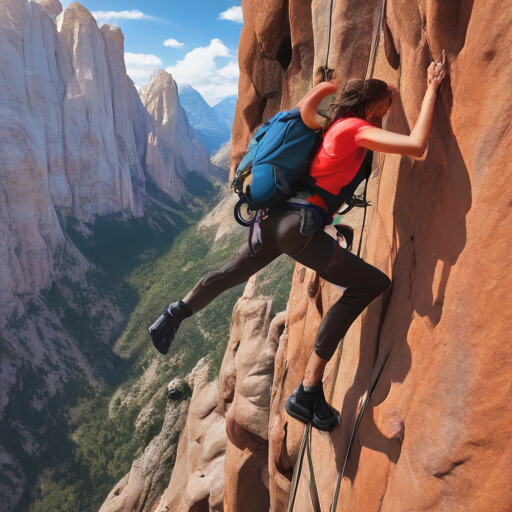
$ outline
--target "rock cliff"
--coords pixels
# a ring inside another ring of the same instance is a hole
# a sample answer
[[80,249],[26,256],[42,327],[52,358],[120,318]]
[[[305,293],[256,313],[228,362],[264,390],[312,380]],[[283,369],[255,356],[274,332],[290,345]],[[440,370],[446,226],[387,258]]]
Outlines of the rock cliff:
[[130,170],[132,166],[134,176],[140,180],[142,172],[134,147],[127,107],[126,75],[123,57],[123,39],[119,30],[105,26],[101,32],[95,20],[86,8],[74,2],[58,18],[59,34],[66,50],[67,64],[67,78],[66,99],[62,113],[65,133],[65,171],[72,198],[73,215],[91,218],[97,215],[119,212],[142,215],[142,204],[135,204]]
[[[313,431],[313,460],[322,510],[330,509],[337,478],[348,458],[336,511],[509,511],[512,498],[509,473],[512,444],[509,425],[512,418],[509,368],[512,358],[509,330],[512,276],[509,271],[511,171],[508,154],[512,141],[509,116],[512,102],[509,80],[512,71],[507,52],[512,43],[511,6],[500,2],[388,0],[374,75],[397,87],[398,94],[384,124],[387,129],[407,134],[417,120],[426,86],[426,68],[446,50],[450,71],[439,92],[428,152],[422,159],[376,154],[368,193],[372,206],[363,246],[365,259],[387,273],[394,282],[389,292],[374,302],[353,326],[325,371],[326,397],[341,414],[341,425],[330,435]],[[188,462],[175,465],[182,483],[168,489],[162,510],[263,510],[284,511],[304,426],[284,414],[284,402],[301,379],[322,317],[342,291],[318,279],[311,271],[297,264],[288,308],[287,326],[276,353],[272,393],[262,410],[269,408],[268,441],[254,408],[260,400],[238,398],[233,359],[239,356],[230,339],[221,374],[220,401],[212,397],[210,413],[224,410],[228,441],[217,450],[225,460],[224,506],[217,498],[207,501],[208,491],[192,501],[182,471]],[[239,97],[232,136],[232,171],[241,157],[253,129],[276,112],[293,106],[323,73],[328,51],[330,0],[266,0],[262,3],[243,1],[244,23],[239,49],[240,75]],[[334,0],[328,74],[344,79],[363,76],[382,3]],[[294,510],[311,511],[306,462]],[[375,386],[350,452],[348,447],[361,397]],[[253,365],[266,364],[266,350],[256,357],[250,350]],[[268,490],[259,470],[268,456]],[[244,503],[252,487],[260,489],[257,499]],[[344,219],[358,228],[360,212]],[[261,303],[258,315],[262,315],[269,307]],[[207,442],[221,441],[223,431]],[[239,331],[234,319],[232,337]],[[206,430],[195,433],[201,441]],[[270,320],[261,316],[262,327]]]
[[230,167],[231,141],[227,141],[213,156],[212,159],[212,163],[217,166],[221,168],[225,169],[229,171]]
[[210,162],[203,146],[189,125],[178,99],[173,78],[162,70],[147,87],[144,95],[146,108],[127,74],[124,62],[124,36],[119,28],[105,25],[100,29],[88,9],[75,2],[54,20],[59,11],[60,2],[33,2],[6,0],[1,4],[0,41],[2,46],[1,99],[2,157],[3,195],[0,225],[7,243],[0,248],[0,325],[15,311],[23,311],[17,296],[47,286],[55,276],[60,254],[64,247],[64,235],[56,213],[86,222],[102,215],[120,214],[125,218],[144,215],[145,181],[150,178],[177,202],[183,197],[189,172],[199,173],[210,180],[221,175]]
[[66,415],[50,412],[60,402],[68,408],[67,398],[79,387],[98,386],[102,374],[116,358],[108,344],[124,320],[112,281],[86,258],[69,236],[73,229],[88,239],[97,219],[117,219],[120,223],[148,219],[148,209],[160,208],[168,226],[182,214],[163,202],[184,204],[192,198],[187,185],[217,180],[222,172],[211,164],[198,136],[191,130],[176,93],[172,76],[160,73],[148,87],[147,109],[125,71],[123,34],[119,28],[106,25],[100,28],[88,10],[76,2],[63,11],[59,0],[1,0],[0,5],[0,185],[0,372],[0,473],[0,510],[14,510],[23,493],[29,493],[26,476],[49,445],[41,440],[51,431],[57,432],[57,421],[67,421]]
[[210,179],[216,176],[224,178],[224,173],[215,170],[211,163],[207,152],[197,133],[190,125],[185,112],[179,101],[177,86],[170,74],[163,70],[159,70],[152,78],[149,84],[141,90],[141,99],[151,118],[147,144],[146,167],[148,175],[155,181],[158,186],[177,201],[185,194],[185,184],[188,180],[187,174],[193,172]]
[[275,355],[286,317],[286,313],[280,313],[272,319],[271,312],[272,300],[261,296],[255,296],[255,277],[251,279],[234,309],[230,337],[218,380],[210,383],[193,396],[185,429],[180,441],[177,458],[170,483],[155,510],[159,512],[170,511],[208,510],[217,511],[228,510],[267,511],[269,506],[268,481],[268,431],[269,411]]
[[[373,205],[364,247],[364,258],[393,277],[392,291],[375,302],[352,328],[327,371],[327,388],[334,407],[341,412],[341,426],[329,437],[315,431],[313,437],[313,455],[322,508],[327,510],[333,496],[337,472],[341,470],[359,399],[385,363],[350,453],[337,510],[371,511],[402,510],[508,510],[512,495],[507,468],[512,446],[507,426],[512,416],[507,383],[512,351],[508,332],[511,298],[508,248],[512,237],[506,227],[510,212],[510,165],[507,154],[512,142],[508,112],[512,103],[508,80],[512,68],[505,55],[512,39],[511,8],[497,2],[413,2],[389,0],[374,75],[394,85],[399,92],[386,121],[387,129],[407,134],[417,119],[426,85],[425,76],[429,62],[447,50],[450,72],[440,90],[429,148],[425,158],[415,160],[395,155],[376,155],[368,194]],[[244,25],[240,49],[241,79],[238,109],[233,132],[232,164],[236,164],[252,129],[279,109],[290,107],[311,84],[311,79],[325,65],[330,2],[326,0],[281,2],[268,0],[264,8],[244,2]],[[288,338],[278,349],[269,432],[271,510],[282,510],[287,501],[291,471],[296,461],[302,426],[285,415],[282,404],[300,380],[322,315],[340,292],[322,282],[315,298],[306,298],[304,269],[297,267],[289,305]],[[342,80],[363,74],[381,2],[363,2],[334,1],[332,37],[328,68]],[[294,510],[311,510],[305,480]]]

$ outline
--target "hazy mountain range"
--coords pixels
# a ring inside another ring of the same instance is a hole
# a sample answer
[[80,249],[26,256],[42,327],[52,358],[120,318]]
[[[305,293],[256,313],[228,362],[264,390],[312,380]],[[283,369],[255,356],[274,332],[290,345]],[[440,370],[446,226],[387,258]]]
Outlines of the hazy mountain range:
[[192,127],[198,132],[205,147],[210,155],[218,151],[223,144],[230,140],[231,133],[231,129],[234,118],[237,95],[230,96],[226,98],[212,108],[203,98],[200,93],[191,86],[187,84],[179,86],[179,98],[180,102],[187,114],[188,119]]

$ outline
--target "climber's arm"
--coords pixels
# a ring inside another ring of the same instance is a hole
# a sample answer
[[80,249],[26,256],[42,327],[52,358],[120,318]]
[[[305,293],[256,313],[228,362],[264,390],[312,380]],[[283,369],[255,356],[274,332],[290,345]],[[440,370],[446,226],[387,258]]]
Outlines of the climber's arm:
[[428,71],[428,87],[424,98],[419,117],[410,135],[408,136],[395,133],[377,128],[369,128],[360,132],[357,142],[358,145],[374,151],[401,154],[416,157],[422,157],[426,149],[431,129],[438,86],[441,82],[446,74],[444,67],[445,59],[445,54],[443,50],[443,62],[435,64],[431,64]]
[[317,130],[323,127],[326,121],[326,119],[318,115],[317,112],[318,107],[324,98],[337,92],[339,87],[339,83],[335,81],[331,82],[323,82],[316,86],[302,99],[298,105],[303,122],[312,130]]

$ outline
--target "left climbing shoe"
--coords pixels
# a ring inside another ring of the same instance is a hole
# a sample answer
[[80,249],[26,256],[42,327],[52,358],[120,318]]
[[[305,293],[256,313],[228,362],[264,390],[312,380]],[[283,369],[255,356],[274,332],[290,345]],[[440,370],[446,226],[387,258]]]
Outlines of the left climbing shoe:
[[192,312],[184,302],[180,301],[168,305],[168,307],[163,313],[148,329],[154,346],[162,354],[167,354],[169,350],[170,345],[173,340],[181,322],[192,315]]

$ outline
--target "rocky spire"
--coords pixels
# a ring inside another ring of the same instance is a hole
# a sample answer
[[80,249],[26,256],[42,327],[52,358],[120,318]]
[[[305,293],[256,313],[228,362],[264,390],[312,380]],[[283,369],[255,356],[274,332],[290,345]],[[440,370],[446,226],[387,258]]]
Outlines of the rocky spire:
[[147,159],[147,171],[159,186],[174,197],[183,195],[184,182],[190,179],[188,172],[195,172],[209,178],[215,175],[215,170],[211,164],[209,157],[197,133],[191,128],[184,110],[179,102],[177,86],[171,75],[163,70],[158,70],[149,83],[141,91],[142,102],[153,119],[154,123],[151,128],[148,140]]

